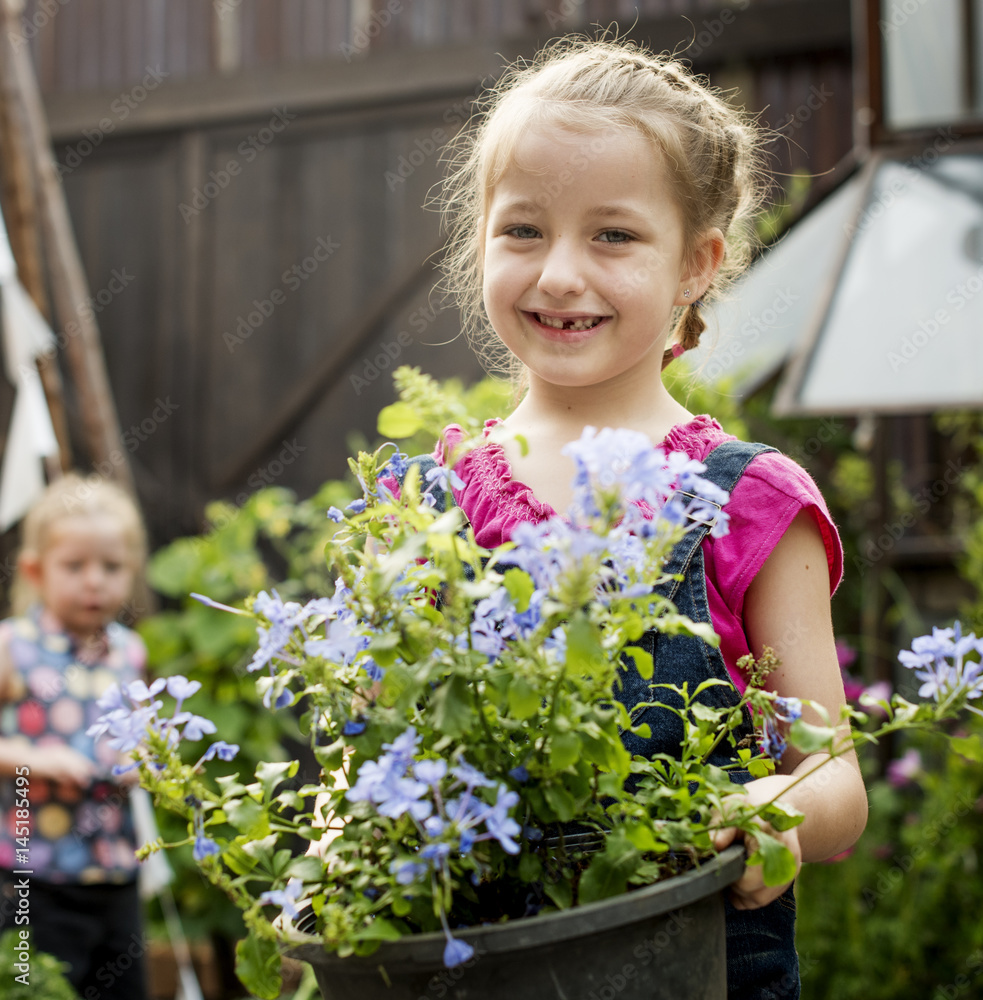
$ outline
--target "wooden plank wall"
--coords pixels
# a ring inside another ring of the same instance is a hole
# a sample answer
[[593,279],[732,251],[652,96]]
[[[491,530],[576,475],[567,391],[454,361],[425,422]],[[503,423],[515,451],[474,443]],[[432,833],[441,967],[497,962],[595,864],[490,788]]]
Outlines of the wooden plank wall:
[[[375,412],[391,398],[390,367],[407,361],[438,375],[476,376],[480,370],[457,334],[453,311],[440,312],[428,302],[433,275],[424,261],[440,243],[436,216],[420,209],[440,170],[432,136],[461,122],[468,101],[500,51],[532,51],[531,23],[542,36],[621,16],[627,30],[638,8],[647,16],[686,13],[699,29],[710,1],[535,0],[408,0],[363,66],[363,78],[379,73],[379,96],[353,107],[320,107],[308,97],[332,66],[346,66],[340,48],[369,9],[362,0],[242,0],[238,7],[243,73],[222,90],[216,69],[215,6],[203,0],[62,0],[31,41],[54,121],[56,149],[97,313],[124,435],[155,544],[199,529],[204,502],[219,496],[238,502],[260,485],[277,482],[307,495],[329,477],[343,475],[353,437],[373,435]],[[801,43],[750,60],[723,48],[708,49],[702,61],[718,84],[739,87],[744,101],[774,126],[795,121],[775,153],[778,173],[802,163],[818,175],[849,150],[850,64],[840,25],[837,44],[819,41],[810,53]],[[139,125],[137,111],[87,149],[84,139],[123,91],[143,80],[150,65],[170,74],[144,101],[153,125]],[[408,93],[406,74],[422,79],[478,39],[486,52],[460,79]],[[255,95],[251,109],[223,117],[214,109],[231,88]],[[380,322],[364,330],[375,309],[409,279],[416,281]],[[821,86],[835,95],[799,122],[795,116]],[[652,36],[658,48],[679,40],[679,20]],[[305,59],[309,67],[306,85],[280,83]],[[43,14],[56,0],[30,0],[27,18]],[[293,88],[306,101],[273,99]],[[401,51],[424,49],[407,63]],[[527,41],[504,45],[508,35]]]

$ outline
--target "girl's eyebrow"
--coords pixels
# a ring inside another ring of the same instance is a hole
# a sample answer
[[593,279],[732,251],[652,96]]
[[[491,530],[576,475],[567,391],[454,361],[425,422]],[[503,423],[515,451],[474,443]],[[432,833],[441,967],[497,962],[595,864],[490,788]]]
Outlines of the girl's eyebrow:
[[516,199],[505,204],[498,209],[499,213],[508,215],[513,214],[521,214],[525,215],[539,213],[543,209],[533,201],[528,199]]

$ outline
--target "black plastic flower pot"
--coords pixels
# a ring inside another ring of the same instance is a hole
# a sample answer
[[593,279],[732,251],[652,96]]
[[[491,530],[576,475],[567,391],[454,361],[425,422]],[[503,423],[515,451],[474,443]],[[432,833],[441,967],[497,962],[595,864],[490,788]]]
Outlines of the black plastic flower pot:
[[444,935],[427,933],[385,943],[371,957],[339,957],[314,944],[293,948],[292,956],[312,964],[323,1000],[440,1000],[617,1000],[719,1000],[726,996],[726,965],[723,890],[740,876],[744,865],[744,845],[735,845],[694,870],[659,883],[606,900],[547,915],[453,932],[476,949],[473,958],[452,970],[443,967]]

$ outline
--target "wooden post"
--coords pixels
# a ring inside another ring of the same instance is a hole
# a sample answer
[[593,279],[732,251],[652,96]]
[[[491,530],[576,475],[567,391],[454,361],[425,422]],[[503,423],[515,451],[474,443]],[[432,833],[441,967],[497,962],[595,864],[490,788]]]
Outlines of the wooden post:
[[[7,98],[7,89],[5,85],[0,91],[0,179],[7,230],[20,281],[42,315],[51,323],[51,313],[45,288],[39,238],[36,192],[25,153],[26,146],[24,123],[19,120],[18,109]],[[46,461],[49,481],[72,468],[72,452],[64,406],[63,386],[59,369],[53,358],[38,359],[38,369],[59,449],[58,457]]]
[[46,261],[48,265],[58,327],[64,331],[65,352],[79,404],[82,429],[93,462],[103,474],[135,493],[127,451],[124,447],[106,370],[98,329],[89,302],[87,282],[72,230],[67,204],[56,167],[40,93],[19,22],[24,0],[0,0],[0,66],[4,100],[8,107],[17,108],[17,118],[26,125],[25,159],[36,182]]

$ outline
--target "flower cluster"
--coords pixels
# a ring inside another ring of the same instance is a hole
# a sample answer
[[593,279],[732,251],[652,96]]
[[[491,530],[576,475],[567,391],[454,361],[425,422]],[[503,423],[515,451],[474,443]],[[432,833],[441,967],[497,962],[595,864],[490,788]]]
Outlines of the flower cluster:
[[[471,946],[450,927],[484,918],[482,885],[495,885],[496,920],[525,915],[531,886],[558,909],[596,900],[663,877],[685,858],[695,865],[713,852],[713,834],[727,824],[757,841],[768,884],[781,884],[794,876],[794,858],[770,830],[785,830],[802,818],[776,800],[744,803],[722,819],[720,804],[740,797],[731,770],[769,775],[789,745],[825,760],[849,751],[845,723],[869,721],[856,707],[846,707],[840,719],[824,719],[822,710],[764,689],[774,657],[749,658],[747,692],[722,708],[702,696],[712,683],[662,690],[642,638],[653,632],[705,634],[661,596],[668,556],[685,531],[727,532],[726,493],[701,477],[705,467],[682,454],[664,454],[637,432],[589,429],[566,449],[576,468],[575,501],[567,516],[519,526],[510,541],[492,552],[479,547],[456,507],[439,513],[427,499],[456,485],[449,466],[418,477],[390,444],[351,463],[364,497],[328,512],[335,533],[325,549],[335,592],[302,603],[265,590],[240,610],[194,594],[207,605],[255,618],[259,645],[249,664],[265,706],[295,715],[322,770],[316,783],[294,785],[299,762],[261,762],[253,774],[205,781],[204,762],[233,757],[236,747],[213,741],[194,765],[183,762],[177,748],[217,728],[183,707],[197,683],[183,678],[132,685],[107,697],[97,729],[138,760],[142,780],[161,802],[184,816],[201,870],[242,908],[250,939],[243,979],[257,997],[277,995],[266,976],[281,943],[312,933],[329,950],[366,955],[399,935],[443,930],[448,967],[468,960]],[[898,698],[878,704],[884,723],[859,735],[865,739],[953,714],[983,691],[975,637],[963,637],[957,627],[917,640],[902,658],[935,701],[918,707]],[[652,687],[648,708],[664,707],[682,726],[678,754],[658,752],[651,759],[629,755],[623,734],[650,732],[615,695],[629,665]],[[743,741],[743,719],[750,710],[761,726],[759,747]],[[164,688],[177,702],[170,719],[160,715]],[[271,924],[269,906],[279,906],[287,920]],[[312,842],[308,854],[296,852],[297,839]]]
[[983,655],[983,640],[978,640],[975,634],[963,635],[958,620],[952,628],[933,628],[933,634],[915,638],[910,649],[900,652],[899,660],[906,668],[914,670],[916,678],[922,682],[918,695],[924,698],[932,697],[939,704],[961,699],[978,699],[983,691],[983,662],[967,659],[967,654]]

